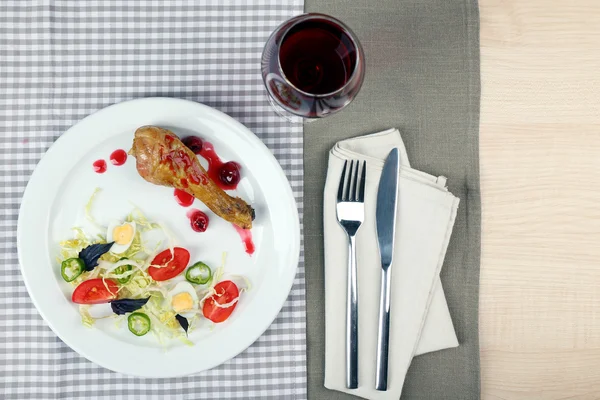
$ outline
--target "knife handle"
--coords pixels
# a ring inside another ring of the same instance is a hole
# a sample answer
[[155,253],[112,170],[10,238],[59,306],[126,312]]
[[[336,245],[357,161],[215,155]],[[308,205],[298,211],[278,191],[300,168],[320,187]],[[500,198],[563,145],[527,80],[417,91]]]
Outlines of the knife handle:
[[346,386],[349,390],[358,388],[358,303],[357,280],[356,249],[355,235],[349,235],[348,273],[347,284],[346,325]]
[[389,266],[382,269],[381,282],[380,308],[379,315],[379,326],[377,342],[376,390],[380,391],[386,391],[388,386],[388,364],[389,342],[390,318],[391,281],[390,277],[391,273]]

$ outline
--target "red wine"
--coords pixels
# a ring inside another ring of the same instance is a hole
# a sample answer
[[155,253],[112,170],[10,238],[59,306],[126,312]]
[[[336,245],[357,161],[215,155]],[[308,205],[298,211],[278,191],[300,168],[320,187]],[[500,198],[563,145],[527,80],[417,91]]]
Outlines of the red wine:
[[297,88],[307,93],[321,95],[333,92],[343,87],[348,81],[354,70],[356,59],[356,50],[349,36],[337,26],[325,20],[307,20],[296,25],[287,33],[282,42],[279,55],[281,66],[285,76]]
[[266,43],[261,60],[261,69],[263,78],[270,100],[276,111],[285,116],[285,112],[305,118],[320,118],[340,110],[350,103],[359,91],[364,78],[364,55],[358,41],[352,32],[338,20],[322,14],[305,14],[293,18],[285,22],[274,31]]

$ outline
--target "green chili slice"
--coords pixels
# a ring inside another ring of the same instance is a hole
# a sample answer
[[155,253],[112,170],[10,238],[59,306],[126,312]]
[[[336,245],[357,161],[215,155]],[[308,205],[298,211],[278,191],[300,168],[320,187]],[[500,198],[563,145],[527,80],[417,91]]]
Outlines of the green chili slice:
[[128,328],[134,335],[138,336],[142,336],[148,333],[150,329],[151,325],[150,318],[146,314],[139,312],[134,312],[128,316]]
[[212,273],[211,269],[207,265],[202,262],[197,262],[187,269],[185,276],[187,281],[196,284],[205,284],[209,282],[212,277]]
[[81,275],[85,268],[85,264],[83,260],[79,258],[70,258],[63,261],[61,265],[61,274],[63,278],[66,282],[71,282]]
[[[133,269],[133,265],[121,265],[114,270],[114,274],[118,276],[123,274]],[[127,284],[131,279],[133,275],[134,274],[129,274],[128,276],[117,278],[118,282],[122,284]],[[127,258],[126,258],[122,258],[118,261],[127,260]]]

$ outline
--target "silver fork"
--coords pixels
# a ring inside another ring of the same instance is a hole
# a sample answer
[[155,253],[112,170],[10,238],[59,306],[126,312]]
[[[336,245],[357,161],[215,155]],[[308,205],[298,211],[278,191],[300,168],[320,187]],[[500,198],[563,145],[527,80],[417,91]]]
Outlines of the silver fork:
[[360,182],[358,176],[361,162],[352,160],[348,168],[348,161],[345,162],[339,185],[336,208],[338,222],[347,233],[349,242],[346,317],[346,387],[350,389],[358,388],[358,302],[357,279],[356,249],[355,236],[364,219],[364,202],[366,167],[366,162],[363,162]]

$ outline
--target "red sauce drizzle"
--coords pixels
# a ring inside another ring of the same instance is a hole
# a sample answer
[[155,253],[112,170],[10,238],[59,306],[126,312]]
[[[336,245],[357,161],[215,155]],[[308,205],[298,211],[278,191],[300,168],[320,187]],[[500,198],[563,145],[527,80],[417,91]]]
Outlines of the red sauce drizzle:
[[233,225],[234,227],[240,236],[244,245],[245,250],[247,254],[252,255],[255,251],[255,246],[252,239],[252,235],[251,230],[247,229],[243,229],[234,224]]
[[111,163],[116,166],[120,166],[124,164],[127,160],[128,155],[127,154],[123,149],[118,149],[111,153],[110,158]]
[[99,159],[93,163],[93,168],[95,172],[101,174],[107,171],[107,164],[105,160],[101,159]]
[[232,190],[236,189],[238,182],[235,182],[231,184],[227,184],[221,180],[220,175],[222,166],[227,163],[222,161],[215,151],[214,147],[211,143],[207,141],[203,141],[202,149],[199,154],[208,161],[208,170],[207,172],[212,181],[223,190]]
[[178,204],[184,207],[188,207],[192,205],[194,201],[194,197],[190,194],[184,191],[179,189],[175,189],[174,192],[174,197]]
[[191,209],[185,214],[190,220],[190,225],[193,230],[197,232],[204,232],[208,228],[209,220],[207,215],[203,212],[197,209]]
[[188,176],[190,182],[196,185],[200,184],[200,181],[197,176],[193,175],[189,175],[191,176]]
[[185,172],[187,178],[181,178],[180,182],[183,188],[187,188],[189,185],[188,181],[196,185],[200,184],[204,185],[208,183],[208,179],[197,164],[194,164],[187,152],[183,149],[170,149],[170,145],[174,139],[172,136],[165,136],[165,141],[169,146],[165,148],[160,149],[161,164],[168,164],[170,171],[175,171],[176,166],[177,167]]

